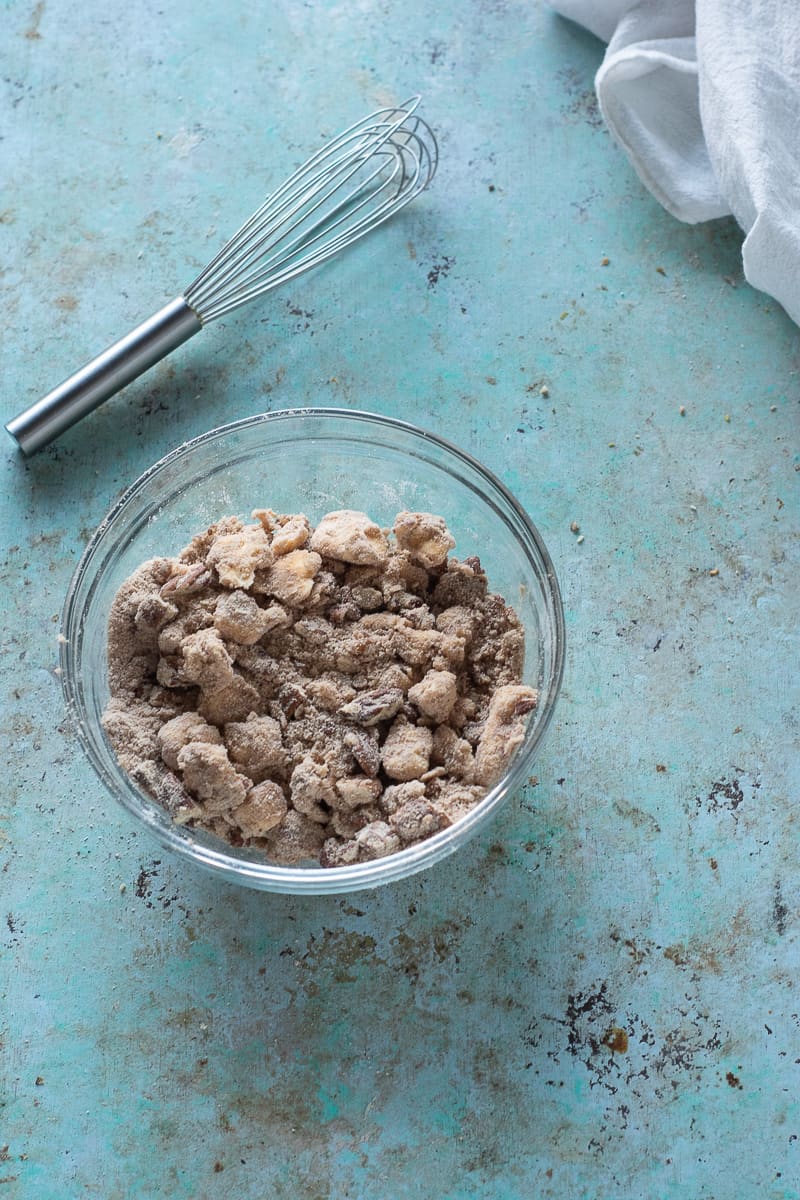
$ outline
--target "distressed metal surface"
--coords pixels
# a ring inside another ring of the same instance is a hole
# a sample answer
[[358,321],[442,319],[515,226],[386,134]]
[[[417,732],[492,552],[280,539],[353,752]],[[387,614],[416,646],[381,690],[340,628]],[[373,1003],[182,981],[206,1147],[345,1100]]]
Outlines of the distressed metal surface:
[[[3,449],[2,731],[8,737],[0,807],[1,999],[0,1198],[226,1197],[501,1200],[658,1197],[791,1200],[800,1196],[800,1001],[798,997],[798,331],[775,305],[742,283],[735,225],[678,226],[646,195],[601,127],[590,88],[601,47],[533,2],[247,4],[5,0],[2,11],[0,251],[4,420],[176,292],[272,184],[320,140],[370,108],[419,88],[441,137],[442,165],[435,190],[380,234],[289,290],[214,327],[30,463]],[[122,488],[173,445],[220,422],[273,407],[321,402],[397,414],[448,435],[488,463],[516,490],[550,544],[564,588],[570,643],[564,693],[537,780],[484,836],[434,871],[376,894],[301,900],[238,891],[161,857],[96,784],[64,724],[55,665],[57,614],[84,541]]]

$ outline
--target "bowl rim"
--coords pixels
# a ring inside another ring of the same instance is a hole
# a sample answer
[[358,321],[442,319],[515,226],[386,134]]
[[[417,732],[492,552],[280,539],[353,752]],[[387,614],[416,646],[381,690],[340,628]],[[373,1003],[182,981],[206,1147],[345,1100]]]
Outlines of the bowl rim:
[[[64,701],[84,751],[100,782],[137,822],[147,825],[163,846],[232,881],[262,889],[300,894],[322,894],[360,890],[403,878],[429,866],[455,850],[515,789],[548,730],[563,681],[566,636],[562,597],[552,558],[536,526],[509,488],[483,463],[449,440],[407,421],[364,410],[330,407],[301,406],[263,412],[218,426],[179,444],[145,470],[122,493],[97,526],[83,552],[70,581],[61,614],[60,675]],[[467,814],[449,827],[416,844],[382,858],[335,868],[282,866],[266,860],[245,860],[202,844],[173,824],[161,825],[142,810],[138,789],[120,766],[123,788],[112,788],[95,758],[95,752],[84,726],[87,714],[71,664],[71,631],[75,625],[79,593],[111,528],[151,480],[201,447],[259,425],[290,423],[306,419],[333,420],[388,428],[432,445],[469,468],[504,499],[535,548],[546,580],[552,626],[553,657],[547,703],[533,736],[523,743],[506,773]],[[123,789],[126,783],[131,787],[130,797]]]

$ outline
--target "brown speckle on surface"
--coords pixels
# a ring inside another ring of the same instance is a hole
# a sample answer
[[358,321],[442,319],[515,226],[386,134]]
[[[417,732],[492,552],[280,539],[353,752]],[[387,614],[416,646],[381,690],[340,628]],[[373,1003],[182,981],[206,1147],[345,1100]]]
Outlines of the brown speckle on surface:
[[734,1089],[743,1090],[743,1086],[740,1080],[732,1071],[727,1071],[725,1078],[729,1086]]
[[602,1040],[601,1044],[607,1047],[613,1053],[627,1053],[629,1042],[629,1036],[625,1029],[615,1026],[611,1026]]
[[45,0],[39,0],[32,13],[30,23],[24,34],[25,39],[33,41],[40,40],[42,35],[39,31],[39,27],[41,22],[45,7]]

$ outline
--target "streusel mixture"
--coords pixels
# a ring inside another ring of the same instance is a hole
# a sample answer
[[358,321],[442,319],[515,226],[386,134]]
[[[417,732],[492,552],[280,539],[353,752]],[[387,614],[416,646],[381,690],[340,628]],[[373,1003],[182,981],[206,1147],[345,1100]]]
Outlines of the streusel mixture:
[[111,697],[103,718],[104,728],[124,769],[180,823],[201,826],[235,846],[256,846],[271,860],[284,865],[312,859],[331,867],[378,858],[423,840],[467,814],[502,776],[524,736],[525,716],[536,706],[537,693],[521,683],[525,639],[519,619],[503,598],[490,592],[478,557],[453,558],[454,540],[441,517],[426,513],[399,512],[390,532],[355,510],[330,512],[312,529],[306,517],[256,509],[251,525],[227,516],[198,536],[176,557],[146,561],[118,590],[109,620],[108,653]]

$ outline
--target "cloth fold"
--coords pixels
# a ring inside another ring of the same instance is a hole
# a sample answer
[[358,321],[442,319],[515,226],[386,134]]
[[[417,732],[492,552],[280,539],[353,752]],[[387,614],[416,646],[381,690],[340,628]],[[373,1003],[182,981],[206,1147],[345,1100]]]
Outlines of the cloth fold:
[[555,9],[609,43],[595,80],[599,106],[610,132],[625,150],[640,178],[664,208],[680,220],[691,223],[733,214],[745,232],[742,267],[749,283],[777,299],[796,323],[800,323],[800,9],[794,0],[562,0],[551,0]]

